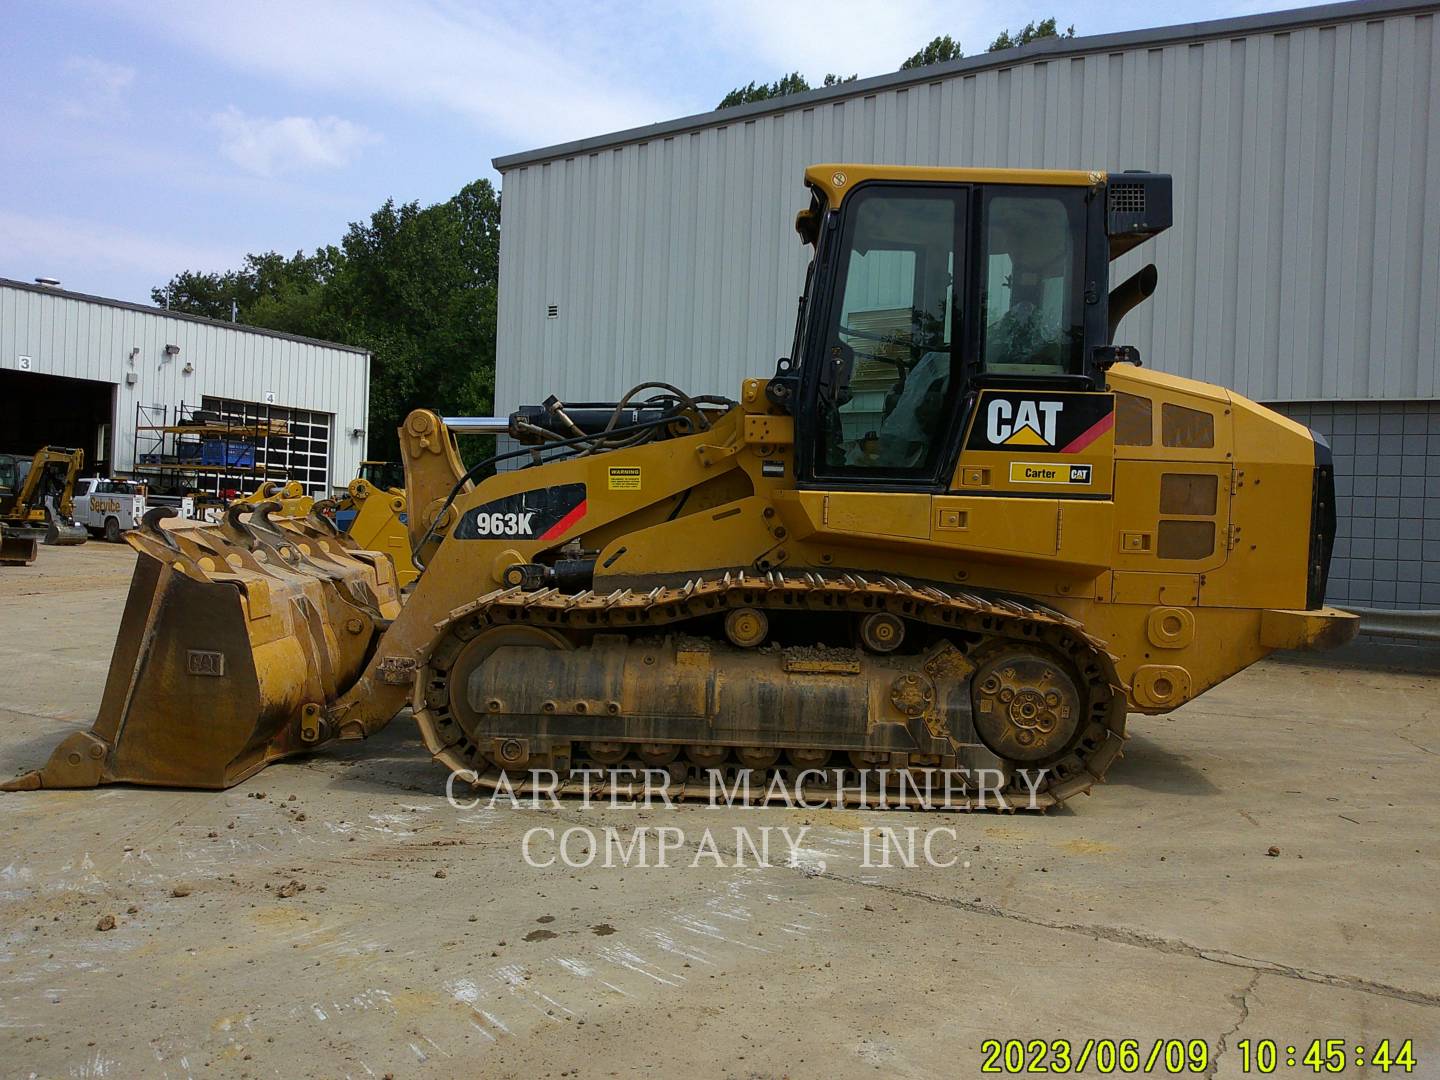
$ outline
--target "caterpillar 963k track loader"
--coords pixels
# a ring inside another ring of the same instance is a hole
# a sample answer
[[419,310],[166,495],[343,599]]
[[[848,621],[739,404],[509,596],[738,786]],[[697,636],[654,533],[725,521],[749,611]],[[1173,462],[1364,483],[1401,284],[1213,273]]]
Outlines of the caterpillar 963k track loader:
[[1111,261],[1171,224],[1168,175],[821,165],[806,171],[811,198],[796,227],[813,252],[791,354],[770,377],[745,380],[737,402],[644,383],[613,404],[524,407],[506,421],[528,466],[477,481],[457,456],[454,433],[487,426],[415,411],[401,428],[412,548],[424,571],[402,608],[390,561],[340,538],[324,521],[276,518],[275,507],[235,508],[218,528],[150,521],[130,539],[141,554],[98,721],[15,787],[87,786],[111,781],[224,788],[287,754],[375,732],[408,704],[435,759],[484,785],[529,770],[633,765],[669,771],[678,783],[704,769],[811,770],[844,784],[877,770],[990,769],[1037,784],[1042,807],[1090,788],[1120,754],[1127,712],[1171,711],[1275,649],[1336,645],[1354,634],[1354,617],[1322,606],[1334,521],[1327,445],[1304,427],[1221,388],[1144,369],[1114,335],[1122,316],[1155,288],[1153,266],[1111,288]]

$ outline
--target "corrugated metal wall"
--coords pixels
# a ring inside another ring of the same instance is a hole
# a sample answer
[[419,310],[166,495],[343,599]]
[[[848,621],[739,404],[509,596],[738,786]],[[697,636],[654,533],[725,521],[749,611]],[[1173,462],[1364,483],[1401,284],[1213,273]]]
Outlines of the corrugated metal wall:
[[1121,335],[1154,367],[1225,384],[1262,401],[1440,398],[1440,22],[1437,5],[1402,12],[1393,4],[1346,4],[1334,23],[1311,25],[1315,9],[1232,24],[1198,24],[1191,40],[1106,46],[1112,39],[1081,40],[1009,63],[871,91],[760,115],[708,114],[699,126],[616,145],[497,161],[504,174],[497,412],[556,393],[571,400],[611,399],[642,378],[661,377],[693,391],[735,393],[743,375],[769,373],[777,356],[788,353],[805,256],[790,222],[807,201],[800,178],[806,164],[833,161],[990,166],[1143,168],[1175,174],[1176,227],[1119,262],[1121,277],[1153,259],[1161,270],[1158,296],[1128,319]]
[[[350,437],[351,429],[367,427],[369,380],[368,353],[171,316],[163,310],[139,310],[53,292],[0,284],[0,368],[16,369],[20,356],[29,356],[36,372],[117,384],[114,424],[114,468],[120,472],[133,466],[136,403],[168,406],[172,417],[178,403],[199,406],[203,394],[263,403],[272,392],[275,404],[333,414],[331,485],[343,485],[354,477],[364,453],[365,439]],[[165,345],[178,345],[180,353],[168,358]],[[135,385],[126,385],[126,373],[136,373]],[[183,373],[187,361],[195,366],[192,374]]]

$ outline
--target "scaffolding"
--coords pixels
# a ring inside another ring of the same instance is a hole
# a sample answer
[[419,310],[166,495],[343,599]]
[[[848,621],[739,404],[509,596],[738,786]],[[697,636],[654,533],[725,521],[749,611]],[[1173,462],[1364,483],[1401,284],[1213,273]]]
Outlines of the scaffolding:
[[133,469],[136,479],[144,479],[155,493],[165,495],[205,495],[222,502],[254,489],[265,481],[284,482],[292,478],[289,466],[276,461],[285,456],[274,452],[292,437],[288,421],[271,417],[271,406],[237,400],[208,398],[202,406],[181,402],[176,406],[136,404]]

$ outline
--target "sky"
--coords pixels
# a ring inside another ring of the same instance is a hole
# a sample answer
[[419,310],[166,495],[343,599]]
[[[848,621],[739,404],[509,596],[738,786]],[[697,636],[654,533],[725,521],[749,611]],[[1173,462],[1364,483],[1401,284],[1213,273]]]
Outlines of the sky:
[[306,250],[339,240],[349,222],[364,219],[386,199],[437,203],[478,177],[499,183],[491,158],[709,110],[733,87],[799,70],[817,85],[826,72],[867,76],[889,72],[937,34],[949,33],[974,55],[1002,30],[1053,15],[1080,36],[1239,15],[1295,5],[1254,0],[1051,0],[1034,5],[930,0],[834,0],[824,5],[786,0],[690,0],[684,3],[421,0],[106,0],[99,2],[0,0],[0,276],[26,281],[47,275],[78,291],[142,302],[178,270],[221,271],[237,266],[247,252]]

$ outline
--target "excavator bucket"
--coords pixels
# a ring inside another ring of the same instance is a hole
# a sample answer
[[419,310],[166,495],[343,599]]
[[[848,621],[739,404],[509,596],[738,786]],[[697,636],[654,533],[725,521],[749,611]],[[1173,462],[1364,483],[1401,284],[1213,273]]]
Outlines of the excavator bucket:
[[399,613],[400,599],[391,562],[384,554],[358,549],[323,517],[273,518],[279,503],[232,504],[220,525],[161,521],[174,514],[168,507],[151,510],[127,539],[139,554],[98,714],[92,729],[63,738],[44,767],[2,785],[5,790],[90,787],[107,783],[222,789],[233,785],[277,759],[303,751],[327,736],[325,708],[359,676],[381,631]]
[[36,541],[31,537],[18,535],[0,525],[0,565],[21,566],[33,564],[37,555]]
[[71,546],[83,544],[88,540],[89,534],[86,528],[70,520],[65,519],[56,514],[51,514],[46,526],[43,542],[48,546]]

